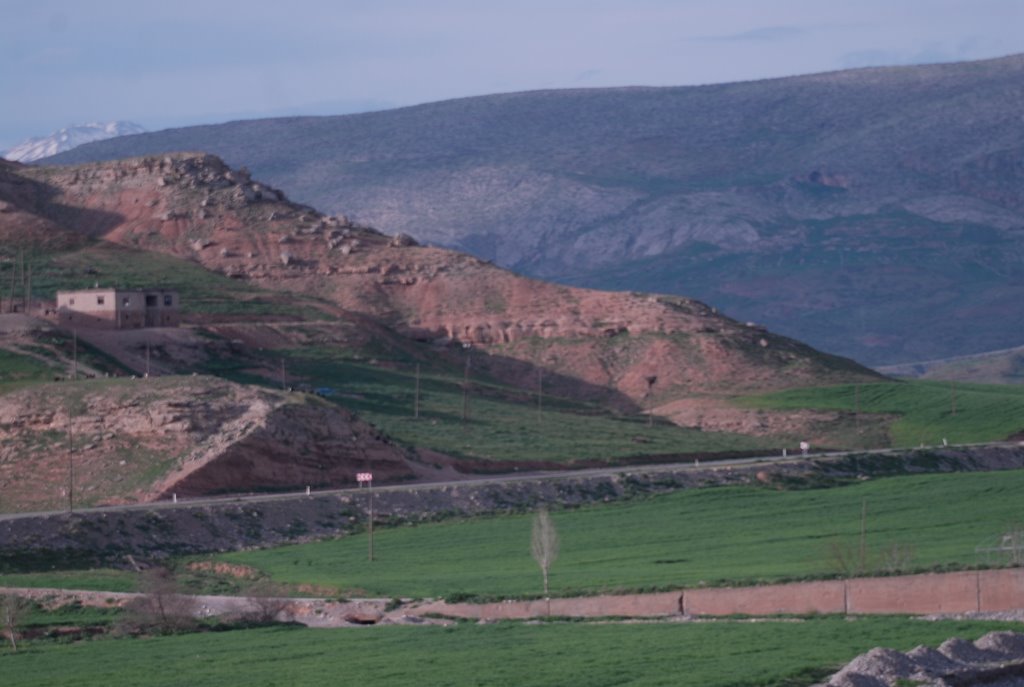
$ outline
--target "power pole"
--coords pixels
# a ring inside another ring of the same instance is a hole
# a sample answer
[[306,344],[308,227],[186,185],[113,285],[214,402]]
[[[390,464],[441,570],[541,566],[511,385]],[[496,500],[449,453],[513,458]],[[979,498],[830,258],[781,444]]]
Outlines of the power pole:
[[77,329],[73,329],[73,351],[72,374],[72,380],[75,381],[77,380]]
[[32,280],[32,272],[31,265],[29,262],[25,289],[25,314],[30,316],[31,306]]
[[68,430],[67,428],[68,437],[68,513],[73,512],[73,499],[74,483],[73,460],[73,426],[72,405],[70,400],[67,407],[68,421]]
[[287,391],[285,360],[282,358],[280,361],[280,377],[282,390]]
[[860,434],[860,397],[859,390],[860,386],[859,384],[855,384],[855,419],[856,431]]
[[415,385],[414,408],[414,419],[419,419],[420,397],[420,390],[421,386],[420,373],[420,364],[417,362],[415,369]]
[[151,370],[150,367],[150,345],[148,340],[146,341],[145,356],[145,376],[147,379],[150,375]]
[[648,409],[648,426],[653,427],[653,400],[652,395],[653,387],[657,380],[658,379],[656,375],[652,375],[645,377],[648,387],[647,391]]
[[860,573],[863,574],[866,569],[866,514],[867,510],[866,505],[866,499],[862,499],[861,528],[860,532],[859,555],[859,559]]
[[956,416],[956,385],[955,381],[951,381],[951,412],[952,416]]
[[464,343],[463,346],[466,352],[464,373],[463,388],[462,422],[464,423],[468,420],[469,412],[468,402],[469,382],[470,358],[470,350],[471,344]]
[[537,374],[537,417],[538,425],[541,425],[542,415],[543,380],[543,368],[538,367]]

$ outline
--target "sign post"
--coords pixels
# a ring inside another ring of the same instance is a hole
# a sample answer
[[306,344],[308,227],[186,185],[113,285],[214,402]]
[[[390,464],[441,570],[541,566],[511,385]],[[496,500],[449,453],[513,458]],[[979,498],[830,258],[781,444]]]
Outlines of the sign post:
[[373,513],[372,473],[368,472],[357,473],[357,481],[361,488],[364,483],[368,488],[368,560],[372,562],[374,560],[373,547],[373,522],[374,518]]

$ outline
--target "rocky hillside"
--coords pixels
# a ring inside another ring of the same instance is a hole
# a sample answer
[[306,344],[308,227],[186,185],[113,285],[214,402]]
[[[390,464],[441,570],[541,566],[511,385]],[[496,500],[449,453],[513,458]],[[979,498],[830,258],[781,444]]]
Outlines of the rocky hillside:
[[470,347],[479,364],[506,381],[526,384],[541,366],[606,396],[609,391],[639,402],[652,392],[665,402],[684,394],[723,394],[874,378],[871,373],[848,360],[825,355],[795,341],[772,334],[757,324],[736,322],[699,302],[679,297],[592,291],[527,279],[473,257],[438,248],[420,246],[406,235],[388,236],[339,216],[323,216],[310,208],[289,202],[282,192],[229,167],[213,155],[181,154],[67,167],[7,167],[6,180],[0,179],[0,197],[17,211],[43,222],[54,222],[67,232],[186,258],[216,272],[266,288],[313,294],[416,340],[444,346]]
[[69,484],[73,484],[72,499],[77,506],[144,501],[162,498],[254,490],[258,491],[353,485],[355,472],[369,469],[385,480],[414,478],[414,455],[391,444],[379,432],[343,409],[308,396],[246,386],[207,376],[170,377],[126,378],[55,383],[35,386],[0,396],[0,490],[3,511],[59,509],[67,506]]
[[857,70],[763,81],[698,87],[573,90],[496,95],[344,117],[274,119],[178,129],[89,144],[54,159],[69,163],[179,150],[206,150],[249,169],[303,201],[394,233],[457,248],[533,276],[593,287],[683,294],[709,302],[741,320],[753,320],[822,348],[876,364],[940,358],[1020,345],[1024,329],[1022,253],[1024,214],[1024,135],[1019,114],[1024,105],[1024,55],[982,62]]

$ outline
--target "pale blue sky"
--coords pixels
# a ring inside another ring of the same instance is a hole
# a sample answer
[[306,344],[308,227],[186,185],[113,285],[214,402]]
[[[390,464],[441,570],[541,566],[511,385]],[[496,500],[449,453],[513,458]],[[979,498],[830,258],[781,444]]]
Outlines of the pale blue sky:
[[0,149],[70,124],[126,118],[150,129],[285,114],[334,114],[497,92],[552,88],[636,85],[683,85],[754,79],[864,66],[980,59],[1024,51],[1024,0],[540,0],[288,0],[262,1],[173,0],[155,4],[146,0],[0,0]]

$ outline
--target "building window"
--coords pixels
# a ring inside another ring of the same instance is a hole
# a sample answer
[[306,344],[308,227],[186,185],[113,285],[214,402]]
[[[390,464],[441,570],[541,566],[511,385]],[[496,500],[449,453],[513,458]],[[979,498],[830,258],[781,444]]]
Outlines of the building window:
[[164,297],[164,305],[165,307],[169,307],[173,305],[173,298],[171,294],[165,294]]
[[145,301],[146,307],[157,307],[157,300],[156,296],[148,293],[145,297]]
[[75,304],[75,300],[74,298],[70,298],[69,301],[69,305],[73,305],[72,306]]
[[130,305],[131,300],[130,296],[123,297],[122,305],[126,307]]
[[97,296],[96,299],[97,305],[104,305],[105,301],[105,297],[103,296]]

